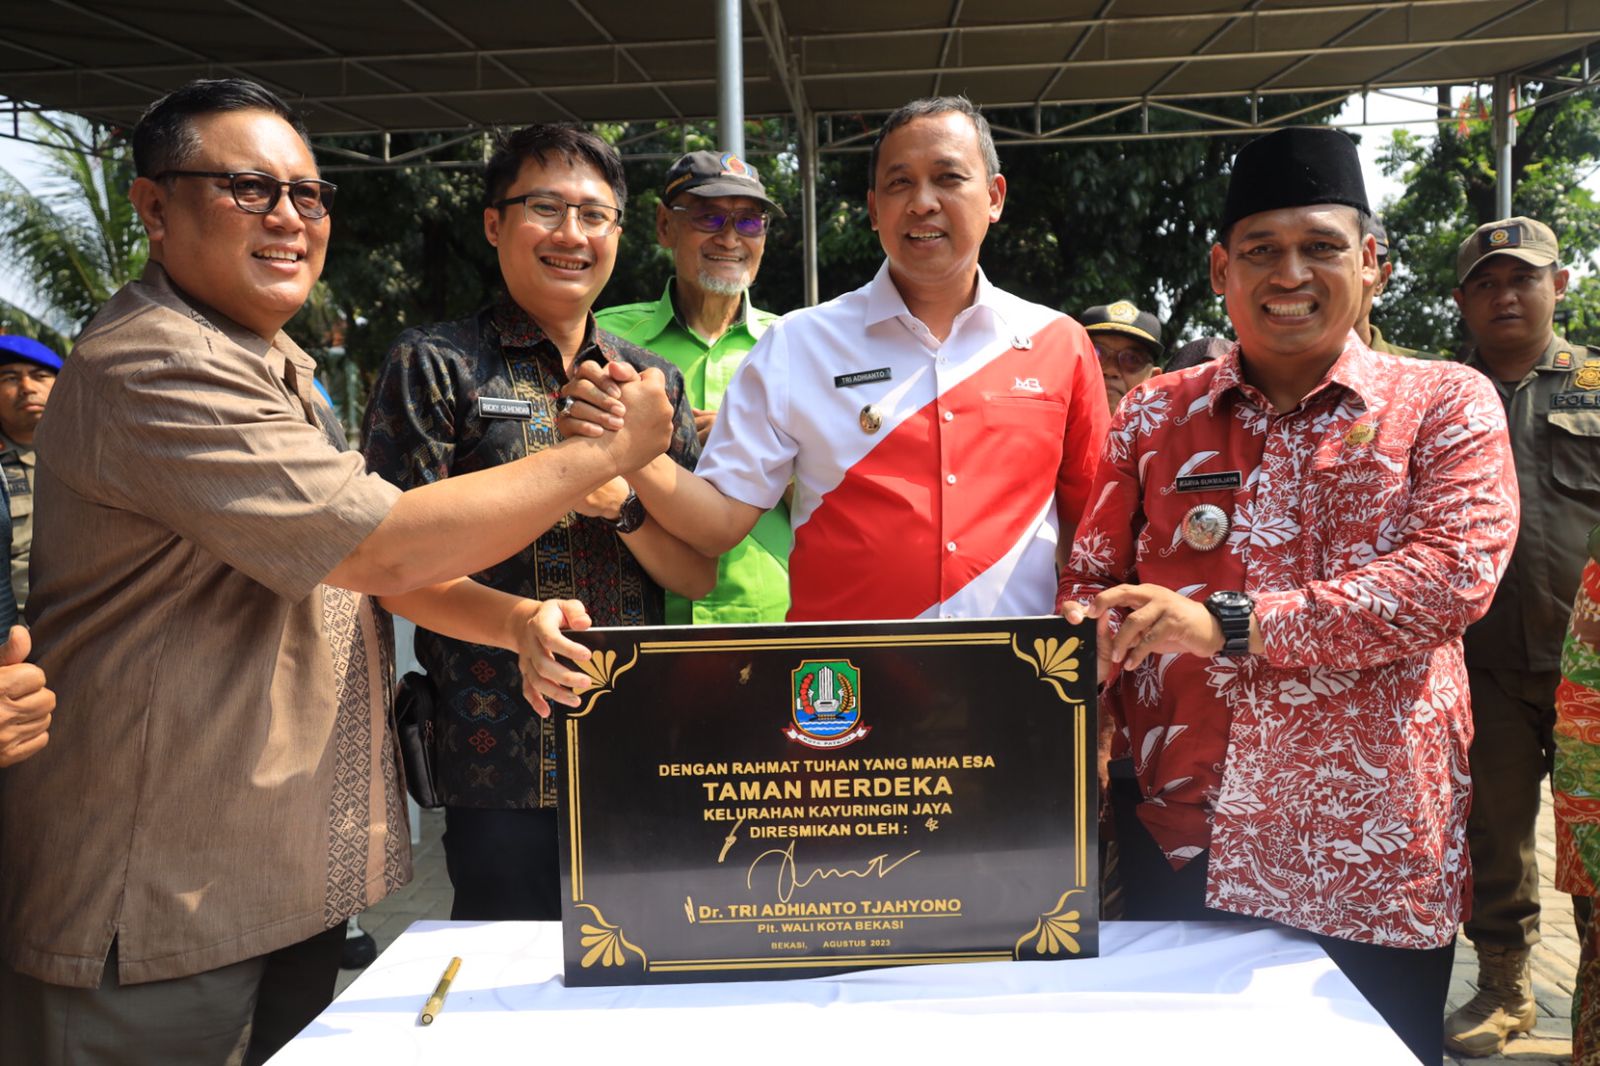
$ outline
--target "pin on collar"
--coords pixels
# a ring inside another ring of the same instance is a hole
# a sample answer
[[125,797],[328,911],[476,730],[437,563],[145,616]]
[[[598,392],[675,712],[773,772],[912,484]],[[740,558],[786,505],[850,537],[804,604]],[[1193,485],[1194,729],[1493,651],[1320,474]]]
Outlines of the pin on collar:
[[882,425],[882,414],[875,405],[869,404],[861,409],[859,416],[859,425],[864,433],[873,434],[880,430]]

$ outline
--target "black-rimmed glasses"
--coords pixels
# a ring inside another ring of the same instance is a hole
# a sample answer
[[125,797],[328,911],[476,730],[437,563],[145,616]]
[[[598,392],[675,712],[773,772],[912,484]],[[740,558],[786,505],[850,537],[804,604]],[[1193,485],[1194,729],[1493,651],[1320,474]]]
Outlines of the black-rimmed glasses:
[[768,212],[698,210],[680,205],[673,205],[671,210],[685,214],[690,225],[698,231],[708,233],[720,233],[731,223],[736,233],[741,237],[752,238],[760,237],[766,233],[770,219]]
[[503,199],[491,205],[499,210],[515,203],[522,203],[526,221],[552,231],[561,228],[569,212],[575,212],[581,232],[590,237],[603,237],[611,234],[619,227],[622,214],[621,209],[611,205],[595,202],[576,203],[545,194],[530,194]]
[[237,172],[216,172],[176,169],[170,169],[157,174],[153,180],[161,181],[169,177],[189,177],[227,179],[233,199],[241,210],[254,214],[270,214],[276,207],[284,190],[288,188],[290,202],[300,216],[308,220],[318,220],[327,216],[332,207],[337,185],[318,179],[301,179],[284,182],[269,174],[249,171]]

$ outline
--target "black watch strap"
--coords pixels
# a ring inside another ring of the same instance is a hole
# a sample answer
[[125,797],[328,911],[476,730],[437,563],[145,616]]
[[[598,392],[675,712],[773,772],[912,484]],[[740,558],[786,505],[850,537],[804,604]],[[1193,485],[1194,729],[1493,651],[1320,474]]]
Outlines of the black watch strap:
[[624,534],[635,532],[644,524],[647,514],[645,507],[631,487],[627,496],[621,505],[617,519],[608,520],[617,533]]
[[1253,600],[1243,592],[1224,591],[1214,593],[1206,599],[1205,606],[1218,621],[1225,641],[1220,653],[1231,655],[1248,654],[1250,649],[1250,624],[1253,613]]

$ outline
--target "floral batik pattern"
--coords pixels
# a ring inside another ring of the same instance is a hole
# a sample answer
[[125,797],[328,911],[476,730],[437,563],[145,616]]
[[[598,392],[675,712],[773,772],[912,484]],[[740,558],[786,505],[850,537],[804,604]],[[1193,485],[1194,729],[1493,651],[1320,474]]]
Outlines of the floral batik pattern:
[[[1561,677],[1556,696],[1556,756],[1552,781],[1557,839],[1557,888],[1576,896],[1596,897],[1600,876],[1600,566],[1591,560],[1584,569],[1562,653]],[[1573,1064],[1600,1064],[1600,915],[1592,916],[1582,931],[1576,990],[1572,1000]]]

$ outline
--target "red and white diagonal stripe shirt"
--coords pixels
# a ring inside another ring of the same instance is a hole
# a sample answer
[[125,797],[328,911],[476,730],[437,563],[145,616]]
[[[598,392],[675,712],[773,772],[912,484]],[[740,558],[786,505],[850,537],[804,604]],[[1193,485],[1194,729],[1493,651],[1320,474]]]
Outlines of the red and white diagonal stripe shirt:
[[793,313],[772,326],[742,363],[729,386],[697,471],[727,496],[763,509],[774,506],[793,477],[794,547],[790,557],[791,621],[1027,616],[1052,613],[1059,524],[1076,525],[1084,506],[1108,421],[1099,364],[1083,327],[1060,312],[1016,298],[991,286],[980,271],[973,304],[960,313],[942,344],[908,310],[884,264],[870,284],[818,307]]
[[[1439,947],[1453,937],[1470,889],[1465,823],[1470,797],[1467,751],[1473,733],[1460,635],[1487,610],[1517,537],[1518,496],[1503,407],[1489,380],[1467,368],[1373,353],[1353,335],[1321,383],[1294,410],[1280,414],[1242,377],[1237,344],[1225,359],[1154,378],[1127,395],[1114,416],[1091,499],[1061,581],[1061,597],[1084,600],[1119,582],[1156,583],[1201,601],[1216,590],[1241,590],[1252,596],[1266,652],[1258,656],[1155,655],[1107,685],[1101,705],[1121,726],[1120,749],[1132,753],[1143,797],[1138,813],[1175,867],[1210,848],[1206,905],[1358,942],[1415,948]],[[1218,505],[1232,520],[1226,541],[1209,552],[1189,547],[1179,528],[1190,507]]]

